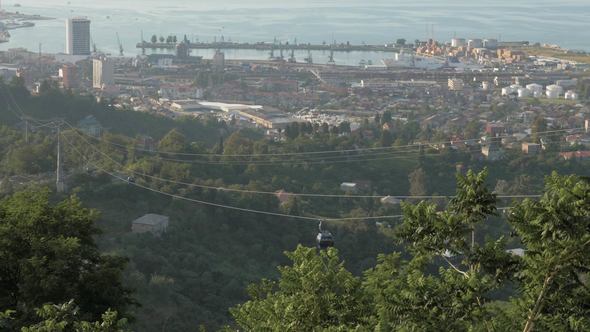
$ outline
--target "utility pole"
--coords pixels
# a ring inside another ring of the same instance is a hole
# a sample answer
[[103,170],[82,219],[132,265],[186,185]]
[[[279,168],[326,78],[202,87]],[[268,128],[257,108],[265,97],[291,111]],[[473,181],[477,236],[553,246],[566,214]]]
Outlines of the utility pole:
[[62,167],[63,165],[61,151],[61,127],[62,123],[60,121],[57,125],[57,155],[56,178],[56,189],[58,193],[64,193],[66,190],[65,182],[63,178],[63,171]]
[[24,118],[25,126],[25,141],[28,145],[29,141],[29,128],[28,119],[26,118]]

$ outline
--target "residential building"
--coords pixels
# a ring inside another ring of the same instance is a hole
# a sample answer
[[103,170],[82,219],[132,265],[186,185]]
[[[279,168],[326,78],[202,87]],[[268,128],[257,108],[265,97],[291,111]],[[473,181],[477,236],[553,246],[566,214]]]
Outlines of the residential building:
[[66,21],[66,53],[70,55],[91,55],[90,49],[91,45],[90,40],[90,21],[86,18],[79,17],[75,18],[71,18]]
[[505,133],[505,128],[504,124],[500,123],[487,123],[486,126],[485,133],[493,137],[497,137]]
[[93,87],[96,89],[103,89],[104,87],[114,85],[114,66],[111,60],[103,56],[93,60]]
[[70,64],[66,64],[61,68],[62,84],[64,89],[73,89],[78,87],[77,71],[77,67],[74,65]]
[[573,152],[561,152],[559,155],[565,160],[571,160],[576,159],[583,160],[590,159],[590,151],[575,151]]
[[485,156],[487,160],[491,161],[495,161],[501,159],[502,156],[502,152],[497,144],[492,143],[492,144],[483,145],[481,149],[481,153]]
[[141,233],[146,233],[148,232],[158,236],[166,232],[169,225],[169,217],[161,215],[153,214],[146,214],[132,222],[132,232],[140,234]]

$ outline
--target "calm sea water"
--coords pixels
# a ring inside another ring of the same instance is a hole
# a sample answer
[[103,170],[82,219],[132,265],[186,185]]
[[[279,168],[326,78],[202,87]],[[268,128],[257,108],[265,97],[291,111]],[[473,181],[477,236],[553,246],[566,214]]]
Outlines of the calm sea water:
[[[525,40],[559,44],[567,48],[590,50],[590,0],[498,0],[492,1],[444,0],[366,0],[362,1],[340,0],[325,0],[321,1],[299,0],[295,2],[260,0],[169,0],[165,1],[149,0],[69,0],[15,0],[21,7],[2,1],[5,10],[55,17],[53,21],[38,21],[36,27],[10,31],[13,37],[9,43],[0,45],[0,49],[23,47],[37,51],[41,43],[43,52],[63,52],[65,45],[65,18],[73,16],[88,16],[92,21],[92,38],[101,51],[118,53],[116,33],[120,35],[127,55],[138,54],[135,45],[140,40],[142,32],[147,41],[154,34],[161,35],[176,34],[180,38],[186,34],[191,40],[211,41],[222,36],[230,41],[271,41],[275,38],[282,41],[319,43],[332,41],[358,43],[386,43],[402,37],[409,40],[429,38],[432,34],[438,40],[449,40],[454,36],[469,38],[498,38],[502,40]],[[266,56],[256,52],[228,52],[227,57],[258,58]],[[336,62],[356,61],[364,55],[337,54]],[[314,60],[321,62],[327,59],[327,54],[314,54]],[[368,55],[366,59],[377,60],[384,55]],[[201,51],[200,55],[211,57],[211,52]],[[299,59],[305,54],[295,54]]]

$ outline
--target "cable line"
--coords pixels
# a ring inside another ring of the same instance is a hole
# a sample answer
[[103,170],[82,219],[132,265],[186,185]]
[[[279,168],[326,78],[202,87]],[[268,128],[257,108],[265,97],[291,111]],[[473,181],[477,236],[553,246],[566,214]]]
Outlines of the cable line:
[[[403,217],[402,215],[382,216],[353,217],[339,218],[315,217],[311,217],[285,214],[237,207],[228,205],[209,202],[190,198],[165,192],[133,182],[130,182],[119,176],[106,170],[96,165],[92,165],[96,168],[112,177],[135,186],[152,192],[187,201],[204,205],[250,213],[279,217],[290,218],[311,221],[317,221],[320,219],[330,221],[347,221],[370,220],[390,219]],[[82,158],[87,159],[68,139],[64,139]]]
[[[321,194],[299,193],[294,193],[282,192],[279,194],[294,197],[312,197],[335,198],[347,198],[351,199],[364,198],[380,198],[391,197],[399,199],[446,199],[454,197],[454,195],[437,195],[419,196],[397,195],[355,195]],[[164,182],[191,187],[221,191],[255,194],[271,195],[276,196],[280,192],[263,191],[240,189],[203,185],[163,178],[139,172],[133,170],[129,170],[132,174],[163,182]],[[125,166],[103,152],[97,149],[92,145],[86,141],[84,141],[92,147],[92,149],[120,167],[125,167]],[[506,195],[498,196],[498,198],[537,198],[541,195],[528,195]]]
[[[478,139],[465,139],[461,140],[457,140],[438,142],[433,142],[417,143],[400,146],[383,147],[363,148],[356,149],[334,150],[315,151],[303,152],[281,153],[246,154],[223,154],[201,153],[189,153],[165,151],[135,148],[135,150],[143,152],[158,154],[182,156],[207,157],[221,157],[225,158],[240,157],[266,157],[289,156],[314,155],[331,154],[340,154],[353,152],[374,151],[383,151],[404,148],[419,148],[424,146],[445,144],[462,143],[466,143],[474,141],[478,141]],[[103,138],[99,138],[91,136],[83,132],[82,134],[92,139],[99,140],[111,145],[127,149],[127,146],[106,140]],[[580,130],[585,129],[583,126],[579,128],[575,128],[552,130],[538,132],[535,134],[555,133]],[[513,135],[500,135],[496,137],[492,137],[491,139],[499,139],[513,137]]]

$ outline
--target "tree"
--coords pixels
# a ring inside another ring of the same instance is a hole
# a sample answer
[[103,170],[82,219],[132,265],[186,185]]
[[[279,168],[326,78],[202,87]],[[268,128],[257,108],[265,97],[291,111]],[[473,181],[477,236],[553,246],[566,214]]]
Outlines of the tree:
[[[475,228],[486,222],[496,211],[496,197],[486,186],[487,170],[479,173],[469,171],[466,176],[457,175],[457,192],[444,211],[439,212],[435,204],[423,202],[416,205],[402,204],[404,219],[398,230],[398,235],[407,245],[414,257],[404,271],[401,282],[396,280],[395,288],[404,289],[398,294],[391,294],[384,299],[386,305],[395,305],[416,308],[417,313],[407,312],[400,323],[403,330],[433,330],[437,327],[443,330],[466,331],[478,326],[487,330],[494,330],[494,320],[488,305],[490,292],[497,290],[507,281],[512,279],[518,267],[518,260],[505,251],[505,239],[489,240],[482,245],[475,241]],[[427,266],[437,261],[444,261],[448,267],[440,267],[438,275],[431,275],[428,271]],[[389,268],[399,271],[399,264]]]
[[381,118],[381,124],[390,123],[392,122],[392,112],[388,110],[384,112]]
[[39,323],[28,327],[21,328],[21,332],[66,332],[70,331],[83,332],[125,332],[130,331],[126,328],[127,324],[127,319],[118,319],[117,312],[108,309],[101,317],[101,321],[91,322],[81,320],[79,308],[74,304],[74,300],[69,302],[59,305],[48,304],[36,310],[38,316],[44,320]]
[[532,125],[531,129],[532,133],[532,137],[534,141],[534,142],[538,142],[541,137],[540,137],[539,133],[547,131],[547,122],[544,117],[540,116],[535,119],[535,120]]
[[151,43],[153,44],[157,43],[158,39],[157,35],[153,35],[151,38]]
[[175,129],[173,129],[165,135],[160,141],[158,147],[159,151],[174,152],[176,153],[185,151],[186,147],[186,140],[183,134]]
[[482,128],[481,122],[473,120],[475,121],[470,121],[465,127],[463,131],[464,135],[465,135],[464,139],[474,139],[478,138],[481,132],[481,126]]
[[111,308],[125,315],[127,307],[134,302],[130,296],[130,291],[121,285],[121,276],[126,264],[126,259],[114,256],[100,255],[93,238],[99,231],[92,225],[97,216],[96,211],[83,208],[77,198],[72,197],[54,206],[49,204],[49,192],[45,190],[20,192],[0,202],[0,260],[2,268],[0,272],[0,311],[9,310],[16,310],[14,326],[18,327],[27,325],[36,321],[35,309],[47,303],[63,303],[73,298],[79,305],[81,318],[97,320],[107,309]]
[[404,46],[406,43],[407,42],[406,39],[400,38],[402,39],[397,39],[396,44],[396,45],[400,46]]
[[390,147],[393,143],[393,137],[390,131],[388,130],[382,130],[381,134],[380,145],[383,147]]
[[588,305],[590,297],[590,283],[587,276],[590,271],[590,183],[575,176],[562,177],[554,173],[546,179],[545,193],[539,201],[526,200],[516,205],[511,211],[509,220],[527,250],[524,257],[523,280],[523,298],[518,303],[523,316],[526,315],[527,319],[523,331],[528,332],[534,329],[539,331],[552,330],[590,331],[590,309]]
[[258,284],[249,286],[248,290],[251,300],[230,310],[239,326],[246,330],[255,331],[310,331],[331,328],[338,330],[350,330],[363,324],[368,308],[366,300],[362,294],[360,280],[345,269],[338,256],[337,250],[333,248],[317,253],[316,249],[299,246],[294,252],[286,253],[293,265],[278,268],[282,278],[277,282],[265,280]]
[[375,113],[374,120],[375,123],[379,125],[380,123],[381,125],[381,117],[380,113]]
[[350,134],[351,132],[351,127],[349,122],[345,121],[344,121],[340,123],[339,127],[339,131],[342,133]]
[[164,43],[165,42],[165,38],[162,36],[160,36],[159,39],[160,43]]

